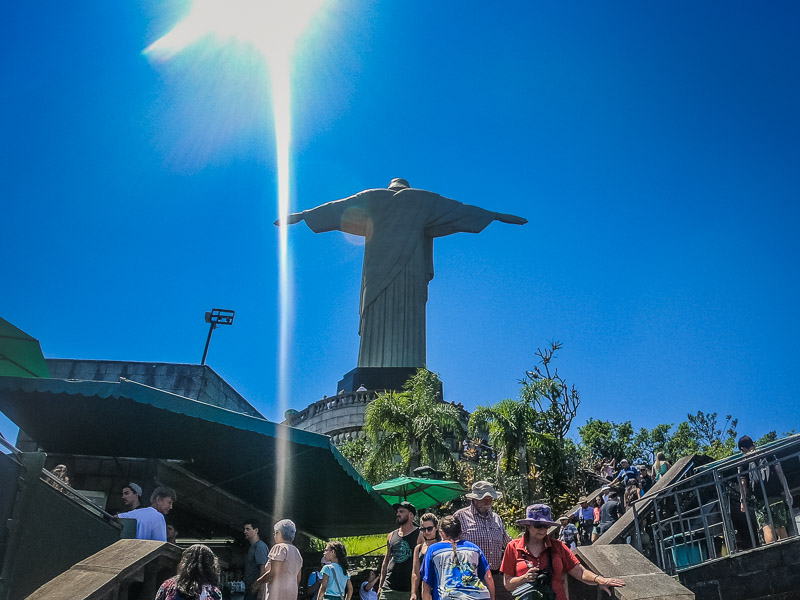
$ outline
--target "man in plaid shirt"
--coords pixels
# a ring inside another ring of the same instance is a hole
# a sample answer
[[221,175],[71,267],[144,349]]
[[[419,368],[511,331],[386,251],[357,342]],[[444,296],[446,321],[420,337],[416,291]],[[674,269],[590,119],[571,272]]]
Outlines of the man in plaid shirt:
[[502,520],[492,509],[493,502],[503,495],[496,491],[491,483],[486,481],[478,481],[473,484],[471,493],[464,495],[471,501],[470,505],[455,512],[454,516],[459,519],[462,527],[461,539],[472,542],[480,548],[487,560],[493,577],[495,588],[495,600],[511,600],[512,596],[505,588],[503,584],[503,577],[499,570],[506,545],[511,541]]

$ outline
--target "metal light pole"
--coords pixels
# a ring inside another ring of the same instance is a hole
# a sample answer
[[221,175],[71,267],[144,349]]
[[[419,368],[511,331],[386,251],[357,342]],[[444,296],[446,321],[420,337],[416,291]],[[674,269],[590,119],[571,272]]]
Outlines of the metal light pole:
[[234,319],[235,311],[215,308],[211,311],[205,313],[205,321],[210,324],[209,331],[202,358],[201,365],[205,364],[206,359],[211,337],[213,331],[217,325],[231,325]]

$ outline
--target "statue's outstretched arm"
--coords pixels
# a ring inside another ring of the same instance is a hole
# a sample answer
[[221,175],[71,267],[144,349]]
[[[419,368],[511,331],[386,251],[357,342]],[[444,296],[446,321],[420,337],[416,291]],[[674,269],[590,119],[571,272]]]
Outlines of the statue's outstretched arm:
[[527,223],[527,219],[515,215],[500,213],[495,213],[495,220],[508,224],[523,225]]
[[[304,216],[302,212],[298,213],[292,213],[288,214],[286,220],[285,224],[291,225],[300,222],[304,220]],[[274,221],[274,225],[277,226],[284,224],[279,218]]]

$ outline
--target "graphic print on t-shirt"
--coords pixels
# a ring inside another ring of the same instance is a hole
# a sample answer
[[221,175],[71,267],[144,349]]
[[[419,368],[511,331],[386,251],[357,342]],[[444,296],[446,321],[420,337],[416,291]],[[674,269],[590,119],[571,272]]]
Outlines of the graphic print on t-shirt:
[[396,564],[405,562],[412,558],[412,549],[405,539],[400,538],[400,541],[392,545],[391,548],[392,557]]

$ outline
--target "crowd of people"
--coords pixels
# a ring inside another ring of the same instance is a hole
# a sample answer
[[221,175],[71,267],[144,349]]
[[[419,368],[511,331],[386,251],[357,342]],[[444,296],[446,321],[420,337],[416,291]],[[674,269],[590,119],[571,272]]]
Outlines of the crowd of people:
[[[395,504],[395,528],[387,537],[387,549],[380,572],[368,569],[358,574],[358,600],[511,600],[566,600],[564,577],[568,575],[588,585],[596,586],[610,593],[611,588],[625,585],[622,580],[603,577],[584,568],[572,552],[574,546],[548,534],[560,524],[552,517],[550,506],[543,504],[530,505],[516,524],[524,528],[524,533],[514,540],[510,537],[500,516],[493,511],[493,502],[502,496],[489,482],[478,481],[466,496],[470,505],[440,519],[432,513],[423,514],[416,525],[417,509],[407,501]],[[259,523],[251,519],[242,528],[249,545],[244,574],[244,600],[297,600],[301,587],[302,555],[294,545],[296,526],[291,520],[285,519],[274,524],[272,548],[261,539]],[[208,546],[196,544],[184,550],[176,575],[162,583],[155,600],[221,600],[219,560]],[[351,577],[345,545],[338,541],[330,541],[325,545],[320,572],[314,571],[308,579],[304,595],[309,600],[352,600],[355,590]],[[165,516],[158,508],[170,504],[165,499],[175,500],[166,491],[157,489],[151,497],[151,507],[140,508],[141,488],[129,483],[125,493],[131,510],[118,516],[144,517],[143,533],[153,531],[152,522],[159,522]],[[578,529],[566,526],[561,531],[570,530],[577,540]]]
[[[595,497],[582,497],[578,508],[555,519],[546,503],[528,506],[523,517],[515,522],[525,530],[519,537],[512,539],[492,505],[502,496],[489,481],[477,481],[466,496],[470,504],[441,519],[429,511],[417,518],[416,506],[406,501],[395,504],[395,527],[386,537],[386,554],[379,570],[366,569],[351,579],[345,546],[336,540],[326,543],[320,570],[312,572],[304,589],[305,600],[351,600],[356,592],[361,600],[565,600],[565,576],[605,590],[625,585],[622,580],[603,577],[584,568],[573,553],[579,545],[589,545],[610,529],[625,511],[671,468],[662,452],[657,454],[653,467],[633,466],[623,458],[616,473],[614,460],[603,464],[612,468],[600,493]],[[303,558],[293,543],[297,527],[286,518],[274,524],[271,549],[260,536],[260,524],[254,519],[244,524],[243,533],[249,545],[243,576],[245,600],[297,600],[300,589]],[[198,544],[186,549],[175,576],[163,583],[155,600],[215,600],[220,597],[219,561],[209,547]],[[142,489],[132,482],[123,489],[123,501],[129,510],[117,516],[137,519],[137,537],[175,541],[165,519],[176,499],[174,490],[160,486],[151,494],[149,507],[141,507]],[[759,518],[765,541],[786,536],[782,506],[792,506],[792,497],[783,497],[788,488],[779,464],[765,466],[759,463],[740,470],[744,490],[766,482],[775,530]],[[751,439],[743,435],[738,444],[745,455],[756,449]]]

